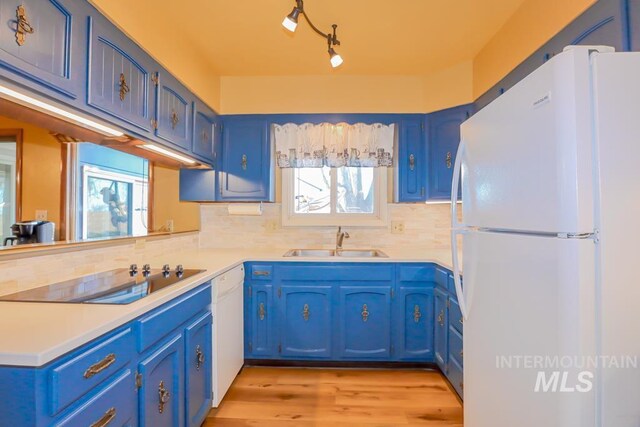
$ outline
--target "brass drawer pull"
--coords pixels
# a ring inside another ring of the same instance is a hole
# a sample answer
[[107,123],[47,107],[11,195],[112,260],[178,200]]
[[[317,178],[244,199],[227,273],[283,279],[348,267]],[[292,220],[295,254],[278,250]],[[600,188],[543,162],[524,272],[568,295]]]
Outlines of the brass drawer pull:
[[254,271],[253,274],[255,276],[269,276],[270,274],[270,272],[268,271]]
[[246,170],[247,168],[247,162],[248,164],[247,155],[245,154],[243,154],[241,158],[241,166],[243,170]]
[[464,318],[462,317],[460,317],[459,322],[462,326],[464,323]]
[[164,406],[168,403],[170,398],[170,394],[168,390],[164,387],[164,383],[165,382],[161,381],[158,388],[159,402],[158,408],[161,415],[164,411]]
[[130,92],[130,88],[127,83],[125,75],[122,73],[120,74],[119,83],[120,88],[119,91],[119,97],[121,101],[125,101],[126,95]]
[[179,121],[179,117],[176,111],[174,110],[173,110],[170,117],[172,125],[172,129],[175,129],[180,120]]
[[459,352],[460,358],[463,358],[463,350],[460,350],[460,354]]
[[439,314],[438,315],[437,320],[439,324],[441,327],[444,326],[444,310],[441,310]]
[[363,322],[367,322],[370,314],[368,310],[368,308],[367,304],[363,304],[362,310],[361,314]]
[[419,323],[420,319],[422,316],[419,305],[415,305],[414,308],[414,321],[415,323]]
[[452,154],[451,152],[447,152],[445,162],[446,162],[446,166],[449,170],[452,166]]
[[266,312],[265,308],[264,303],[260,303],[259,306],[258,315],[259,313],[259,318],[261,321],[265,319]]
[[196,347],[196,369],[199,371],[201,365],[204,364],[205,360],[205,356],[199,344]]
[[409,167],[412,172],[415,168],[415,158],[414,154],[410,154],[409,157]]
[[16,41],[19,46],[23,46],[26,38],[26,34],[33,34],[35,30],[28,21],[25,8],[23,5],[19,5],[16,10],[16,31],[15,35]]
[[83,378],[88,379],[111,366],[116,361],[116,357],[114,353],[109,353],[104,359],[89,367],[84,373]]
[[309,320],[310,314],[309,305],[304,303],[302,315],[305,322]]
[[90,425],[90,427],[104,427],[111,423],[115,418],[116,416],[116,410],[113,406],[111,408],[107,410],[103,416],[98,420]]

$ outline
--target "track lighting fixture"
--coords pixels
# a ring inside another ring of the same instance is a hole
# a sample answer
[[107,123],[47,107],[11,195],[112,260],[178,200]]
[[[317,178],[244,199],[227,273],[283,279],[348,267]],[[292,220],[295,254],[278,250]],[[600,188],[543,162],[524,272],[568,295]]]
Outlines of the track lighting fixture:
[[332,24],[333,32],[325,34],[321,31],[312,23],[304,10],[303,0],[296,0],[296,5],[290,14],[285,17],[282,23],[283,27],[291,32],[295,32],[298,24],[298,19],[301,14],[313,30],[319,35],[327,40],[328,46],[328,50],[331,65],[335,68],[339,66],[343,63],[343,58],[335,51],[334,46],[339,46],[340,42],[337,38],[336,32],[337,28],[336,24]]

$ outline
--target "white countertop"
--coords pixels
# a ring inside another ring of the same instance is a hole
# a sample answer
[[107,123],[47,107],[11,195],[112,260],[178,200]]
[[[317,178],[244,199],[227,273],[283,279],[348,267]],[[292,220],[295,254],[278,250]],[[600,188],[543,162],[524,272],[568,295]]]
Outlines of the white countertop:
[[[0,302],[0,365],[25,366],[41,366],[106,333],[163,304],[240,264],[246,261],[342,262],[433,262],[447,268],[451,267],[451,255],[445,251],[429,251],[413,248],[383,249],[389,258],[284,258],[283,254],[290,248],[274,248],[270,249],[203,249],[175,255],[174,263],[181,262],[185,268],[205,269],[206,271],[128,305],[73,304],[55,303]],[[160,265],[173,260],[158,259],[152,265]]]

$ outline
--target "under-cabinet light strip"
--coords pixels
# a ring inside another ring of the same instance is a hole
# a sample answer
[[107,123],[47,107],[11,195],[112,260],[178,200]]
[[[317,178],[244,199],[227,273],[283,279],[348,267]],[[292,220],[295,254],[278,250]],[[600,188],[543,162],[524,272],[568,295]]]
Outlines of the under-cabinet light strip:
[[198,163],[198,162],[188,157],[178,154],[174,152],[152,144],[145,144],[138,147],[161,154],[165,156],[170,157],[177,160],[187,164],[194,164]]

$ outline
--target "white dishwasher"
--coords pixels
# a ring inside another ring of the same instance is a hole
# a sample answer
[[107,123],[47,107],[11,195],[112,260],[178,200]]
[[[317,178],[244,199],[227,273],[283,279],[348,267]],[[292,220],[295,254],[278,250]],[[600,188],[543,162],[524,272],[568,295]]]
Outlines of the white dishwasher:
[[213,393],[212,406],[217,408],[224,396],[243,365],[244,361],[244,348],[243,339],[244,335],[243,318],[243,299],[244,267],[241,265],[218,276],[213,280],[212,293],[213,335],[213,352],[212,389]]

